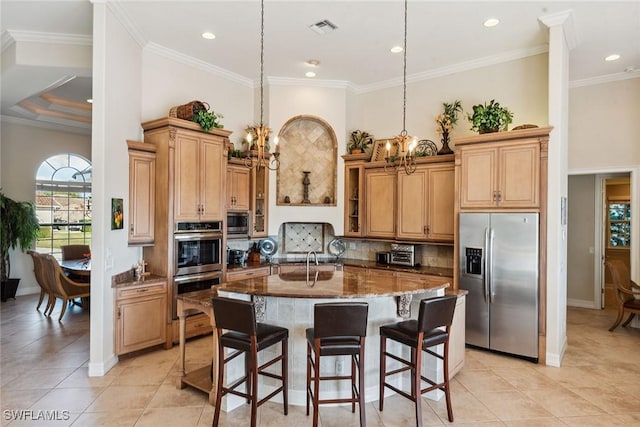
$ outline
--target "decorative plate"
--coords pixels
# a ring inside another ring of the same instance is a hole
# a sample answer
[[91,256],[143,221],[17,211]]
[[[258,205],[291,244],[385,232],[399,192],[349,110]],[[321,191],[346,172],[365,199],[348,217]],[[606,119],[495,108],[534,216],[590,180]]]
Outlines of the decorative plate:
[[433,141],[424,139],[426,140],[419,140],[417,144],[415,152],[417,157],[426,156],[436,156],[438,151],[436,144]]
[[345,252],[346,248],[344,241],[338,238],[335,238],[329,243],[328,248],[328,252],[332,255],[339,257]]
[[277,251],[277,244],[274,239],[270,238],[266,238],[268,239],[261,240],[259,244],[260,252],[263,256],[268,257],[273,256]]

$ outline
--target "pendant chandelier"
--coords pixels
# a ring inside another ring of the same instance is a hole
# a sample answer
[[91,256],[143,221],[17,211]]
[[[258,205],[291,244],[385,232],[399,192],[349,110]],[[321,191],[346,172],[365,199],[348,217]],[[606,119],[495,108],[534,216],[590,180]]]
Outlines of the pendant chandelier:
[[403,58],[403,100],[402,131],[393,139],[393,143],[397,148],[398,158],[391,156],[391,142],[387,142],[386,147],[387,156],[385,157],[386,163],[384,168],[393,167],[397,170],[402,169],[408,175],[412,174],[416,169],[414,151],[417,145],[417,138],[410,136],[406,130],[406,79],[407,57],[407,0],[404,0],[404,35]]
[[[245,165],[250,168],[266,168],[270,170],[276,170],[280,167],[279,154],[277,147],[277,136],[274,140],[274,144],[275,148],[273,153],[270,153],[267,145],[271,128],[265,126],[263,121],[264,111],[264,20],[264,0],[261,0],[261,22],[260,45],[260,125],[252,128],[252,132],[248,132],[246,139],[249,147],[249,154],[245,159]],[[251,134],[255,132],[255,152],[251,149],[254,144],[254,135]]]

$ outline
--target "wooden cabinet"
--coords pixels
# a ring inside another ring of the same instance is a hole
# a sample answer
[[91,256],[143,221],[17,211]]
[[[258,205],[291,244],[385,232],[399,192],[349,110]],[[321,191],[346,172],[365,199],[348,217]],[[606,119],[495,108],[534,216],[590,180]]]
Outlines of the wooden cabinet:
[[217,138],[213,138],[201,132],[178,131],[176,135],[176,140],[174,204],[174,221],[207,221],[223,219],[223,206],[221,201],[224,179],[222,175],[224,154],[224,144]]
[[508,141],[458,147],[461,167],[460,184],[460,209],[488,208],[540,208],[540,142],[536,139],[524,139],[516,141]]
[[365,237],[386,238],[421,241],[452,242],[454,238],[455,174],[452,156],[440,156],[443,158],[430,158],[417,165],[415,172],[408,175],[402,170],[395,172],[386,171],[382,168],[365,168],[364,173]]
[[120,288],[116,288],[115,306],[116,354],[119,355],[139,350],[160,344],[165,344],[167,329],[167,281],[154,281],[150,283],[144,283]]
[[238,270],[231,271],[227,271],[226,277],[226,281],[230,282],[242,280],[252,279],[252,278],[269,276],[271,273],[271,267],[268,265],[258,267],[250,268],[245,268]]
[[252,169],[251,174],[250,209],[252,217],[252,221],[250,233],[250,238],[260,238],[268,236],[268,204],[269,182],[269,169],[263,167],[261,168]]
[[227,165],[226,178],[226,193],[225,204],[227,210],[250,210],[250,198],[249,194],[250,190],[250,174],[251,170],[243,165],[232,165]]
[[374,169],[365,169],[364,173],[365,209],[365,237],[390,238],[395,238],[396,234],[396,199],[397,177],[396,173],[390,173],[381,168]]
[[465,326],[466,298],[465,294],[458,294],[458,297],[451,328],[451,334],[449,340],[449,379],[453,378],[464,366],[465,356]]
[[129,225],[128,242],[130,246],[139,245],[153,244],[154,240],[155,182],[156,156],[156,150],[154,145],[133,141],[127,141],[129,157],[129,213],[128,217]]
[[351,237],[361,237],[364,233],[364,211],[363,207],[364,193],[364,167],[363,169],[364,161],[358,158],[354,161],[349,159],[360,155],[344,155],[345,163],[344,222],[344,235]]

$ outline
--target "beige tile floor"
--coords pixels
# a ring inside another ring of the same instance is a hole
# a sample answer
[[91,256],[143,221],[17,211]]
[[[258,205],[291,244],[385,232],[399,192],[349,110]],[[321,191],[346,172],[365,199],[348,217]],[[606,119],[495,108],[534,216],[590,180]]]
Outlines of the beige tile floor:
[[[2,426],[64,426],[210,426],[214,412],[202,393],[189,389],[177,390],[175,386],[178,362],[178,349],[162,350],[122,360],[104,377],[90,378],[86,375],[89,355],[89,315],[78,308],[73,309],[58,323],[59,304],[52,317],[48,319],[35,309],[37,296],[23,296],[0,305],[1,360],[0,371]],[[640,426],[640,329],[618,328],[613,334],[607,331],[615,316],[613,312],[582,309],[568,309],[568,348],[561,368],[542,366],[481,351],[467,349],[465,366],[451,384],[455,425],[484,426]],[[396,396],[385,400],[385,412],[378,412],[376,401],[367,405],[367,425],[372,426],[398,427],[414,425],[412,403]],[[305,416],[303,407],[290,406],[289,416],[283,416],[281,405],[268,402],[259,409],[259,425],[283,427],[311,425],[311,418]],[[322,407],[320,413],[322,427],[358,426],[358,417],[347,407]],[[424,399],[423,422],[425,426],[447,425],[444,403]],[[210,351],[210,338],[189,341],[190,363],[202,364]],[[222,416],[222,426],[248,426],[249,409],[244,406]],[[29,410],[32,415],[58,413],[59,421],[11,421],[12,410]]]

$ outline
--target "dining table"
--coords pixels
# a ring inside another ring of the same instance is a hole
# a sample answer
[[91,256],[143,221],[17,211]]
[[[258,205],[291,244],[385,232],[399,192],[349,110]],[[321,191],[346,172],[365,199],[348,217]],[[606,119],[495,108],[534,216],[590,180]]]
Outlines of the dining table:
[[84,258],[86,259],[76,259],[66,260],[60,261],[60,265],[63,270],[69,274],[72,278],[77,279],[81,281],[87,282],[90,280],[91,272],[91,259]]

